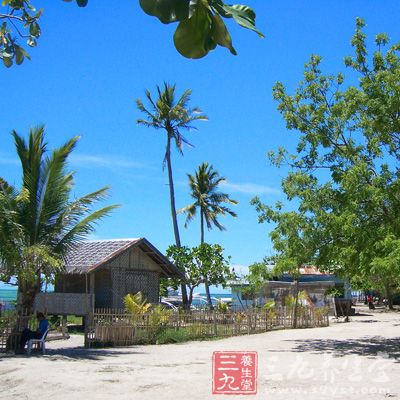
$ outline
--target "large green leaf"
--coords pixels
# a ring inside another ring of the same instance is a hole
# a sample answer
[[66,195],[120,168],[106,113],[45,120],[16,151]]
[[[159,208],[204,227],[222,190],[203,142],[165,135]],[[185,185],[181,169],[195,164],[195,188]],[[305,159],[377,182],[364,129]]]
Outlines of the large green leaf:
[[195,12],[191,18],[181,21],[178,26],[174,35],[174,43],[177,50],[185,57],[195,59],[203,57],[211,50],[215,48],[217,44],[212,35],[212,16],[208,8],[199,3]]
[[237,53],[233,47],[232,44],[232,40],[230,35],[222,19],[218,14],[212,16],[212,34],[213,38],[218,45],[228,48],[232,54],[237,55]]
[[156,17],[163,23],[170,23],[185,20],[191,16],[193,12],[198,0],[140,0],[140,5],[144,12],[148,14]]
[[255,31],[259,36],[263,38],[264,36],[256,27],[256,21],[255,23],[256,16],[255,12],[249,7],[245,5],[228,5],[224,4],[221,0],[219,0],[213,3],[213,7],[217,10],[220,15],[227,18],[233,18],[240,25],[245,28]]
[[22,51],[21,50],[22,48],[16,45],[14,46],[15,52],[15,56],[16,64],[19,65],[24,61],[24,55]]
[[12,58],[3,56],[2,60],[4,65],[8,68],[12,66],[13,63]]

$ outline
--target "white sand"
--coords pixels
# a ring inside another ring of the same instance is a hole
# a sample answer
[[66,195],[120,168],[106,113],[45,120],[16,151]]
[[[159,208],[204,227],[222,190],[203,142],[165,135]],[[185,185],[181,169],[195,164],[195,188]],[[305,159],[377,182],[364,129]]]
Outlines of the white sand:
[[400,398],[400,313],[383,313],[376,311],[364,316],[353,317],[350,323],[333,323],[327,328],[277,331],[254,335],[237,337],[222,340],[168,345],[140,346],[109,349],[83,349],[83,336],[74,336],[65,341],[49,342],[47,355],[19,356],[0,356],[0,399],[25,399],[46,400],[79,399],[83,400],[122,399],[143,399],[162,400],[223,398],[227,399],[246,398],[242,396],[221,397],[211,395],[211,371],[213,351],[230,350],[254,350],[258,352],[259,363],[258,394],[248,398],[259,399],[312,400],[358,398],[364,400],[371,399]]

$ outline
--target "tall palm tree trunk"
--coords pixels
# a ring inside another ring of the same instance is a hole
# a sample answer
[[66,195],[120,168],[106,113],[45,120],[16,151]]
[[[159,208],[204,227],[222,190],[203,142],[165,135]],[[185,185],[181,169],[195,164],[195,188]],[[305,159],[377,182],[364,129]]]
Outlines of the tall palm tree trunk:
[[29,315],[33,312],[34,302],[36,296],[40,291],[40,283],[25,283],[21,285],[19,291],[18,308],[21,313]]
[[[207,300],[208,305],[210,309],[213,309],[209,285],[207,276],[205,276],[204,279],[205,280],[204,282]],[[202,209],[200,212],[201,216],[200,220],[201,236],[201,244],[205,243],[204,242],[204,212]]]
[[[175,201],[174,187],[172,169],[170,145],[171,145],[171,137],[168,133],[168,137],[166,153],[166,158],[168,174],[169,184],[170,200],[171,214],[176,245],[177,247],[181,247],[180,235],[179,234],[179,229],[177,221],[177,217]],[[181,281],[182,302],[185,309],[189,307],[188,297],[187,294],[186,285],[185,283]]]

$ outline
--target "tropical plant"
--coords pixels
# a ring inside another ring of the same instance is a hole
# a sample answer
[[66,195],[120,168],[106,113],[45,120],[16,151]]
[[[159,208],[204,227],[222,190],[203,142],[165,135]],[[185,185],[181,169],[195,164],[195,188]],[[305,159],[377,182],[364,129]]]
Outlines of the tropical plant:
[[216,307],[216,311],[223,313],[227,313],[229,310],[231,303],[222,301],[223,300],[219,299],[217,301]]
[[205,56],[218,45],[229,49],[232,55],[237,55],[236,51],[233,47],[231,37],[222,18],[232,18],[242,27],[255,31],[262,39],[264,36],[255,26],[256,13],[249,7],[244,5],[229,5],[220,0],[140,0],[140,4],[143,10],[148,14],[157,17],[162,23],[166,24],[178,22],[178,25],[174,35],[174,43],[176,48],[184,57],[197,59]]
[[175,246],[170,246],[167,250],[166,254],[170,259],[185,275],[185,281],[189,289],[189,294],[188,299],[189,305],[192,303],[194,290],[201,284],[205,282],[205,276],[207,276],[210,284],[217,285],[225,285],[229,279],[233,279],[233,275],[229,267],[229,258],[225,259],[222,247],[216,244],[212,245],[204,243],[199,246],[191,248],[185,246],[181,247]]
[[173,314],[173,310],[168,309],[160,304],[158,304],[151,308],[149,315],[149,323],[151,339],[154,340],[157,336],[161,334],[166,330],[171,317]]
[[74,181],[74,173],[66,171],[68,158],[75,147],[79,137],[74,137],[48,155],[44,126],[30,129],[28,143],[16,132],[12,131],[18,156],[22,166],[22,187],[18,190],[0,178],[0,280],[7,283],[13,283],[18,286],[20,306],[28,310],[32,308],[35,296],[40,291],[43,280],[61,269],[63,260],[68,250],[94,230],[95,223],[115,209],[115,205],[108,206],[92,212],[92,207],[97,201],[106,198],[108,187],[103,188],[77,199],[70,199]]
[[253,306],[256,307],[257,298],[262,295],[262,289],[264,288],[266,281],[270,280],[272,276],[271,269],[271,263],[272,259],[265,257],[262,262],[255,262],[249,266],[249,273],[243,277],[247,284],[241,289],[242,294],[247,295],[245,296],[253,299]]
[[124,304],[126,311],[130,313],[136,321],[140,317],[149,312],[151,308],[151,303],[147,302],[147,300],[140,291],[135,294],[127,294],[124,298]]
[[[188,174],[189,185],[194,203],[190,204],[177,212],[186,214],[186,218],[185,227],[187,227],[188,223],[193,220],[199,209],[200,217],[200,243],[204,244],[204,225],[206,224],[208,231],[215,225],[220,231],[225,230],[225,227],[219,222],[218,217],[228,214],[234,217],[238,217],[236,213],[223,204],[239,204],[236,200],[231,199],[228,194],[218,191],[219,187],[226,179],[220,175],[213,167],[204,161],[198,168],[194,175]],[[208,280],[206,275],[205,280],[205,287],[209,306],[212,307],[211,299]]]
[[293,250],[290,257],[296,266],[302,257],[323,269],[357,282],[357,286],[374,288],[382,292],[391,305],[392,294],[400,287],[400,203],[399,192],[400,128],[398,115],[400,92],[400,71],[399,42],[389,46],[389,38],[384,32],[375,36],[375,50],[369,52],[364,31],[365,21],[357,18],[355,33],[350,41],[355,51],[352,56],[345,57],[344,64],[350,71],[346,78],[341,72],[334,75],[322,73],[320,56],[313,54],[305,67],[304,77],[293,94],[289,94],[283,83],[279,82],[275,85],[273,93],[291,136],[296,135],[296,154],[291,154],[283,148],[269,154],[272,162],[277,166],[287,165],[292,169],[281,184],[288,201],[296,201],[296,211],[284,212],[281,204],[274,207],[263,206],[256,198],[255,203],[262,221],[278,223],[272,241],[282,249],[277,252],[285,252],[286,241]]
[[[185,90],[177,100],[175,94],[175,86],[164,82],[163,88],[157,85],[158,100],[153,100],[149,90],[146,90],[146,96],[150,107],[146,108],[141,100],[137,98],[136,102],[138,109],[145,115],[146,119],[138,119],[136,123],[159,130],[163,130],[166,133],[167,139],[166,149],[163,161],[163,168],[167,165],[170,199],[170,207],[176,246],[180,247],[181,243],[176,211],[174,185],[171,158],[171,148],[173,141],[179,153],[183,156],[183,144],[191,145],[181,132],[196,129],[191,123],[200,120],[208,120],[198,107],[192,109],[187,106],[190,100],[191,90]],[[186,287],[182,283],[181,287],[184,305],[187,305]]]
[[[146,13],[157,17],[164,23],[179,22],[174,38],[175,47],[183,56],[191,58],[198,58],[204,56],[218,45],[228,48],[232,54],[236,54],[228,31],[221,17],[226,18],[233,18],[239,25],[257,32],[259,36],[264,37],[255,27],[255,12],[250,8],[243,5],[226,5],[220,0],[205,1],[193,0],[140,0],[140,5]],[[14,60],[18,66],[27,58],[31,58],[24,48],[18,44],[18,38],[25,40],[29,47],[35,47],[41,34],[41,28],[39,24],[43,9],[36,10],[30,0],[2,0],[0,7],[0,21],[4,21],[0,24],[0,57],[5,67],[12,67]],[[79,7],[84,7],[88,4],[88,0],[75,0]],[[73,0],[63,0],[71,3]]]
[[[275,301],[271,300],[271,301],[266,302],[263,307],[263,308],[266,312],[266,313],[268,320],[273,320],[277,315],[276,305]],[[269,323],[272,325],[272,322]]]
[[269,300],[271,301],[266,302],[263,307],[266,310],[274,309],[276,306],[276,304],[274,300]]

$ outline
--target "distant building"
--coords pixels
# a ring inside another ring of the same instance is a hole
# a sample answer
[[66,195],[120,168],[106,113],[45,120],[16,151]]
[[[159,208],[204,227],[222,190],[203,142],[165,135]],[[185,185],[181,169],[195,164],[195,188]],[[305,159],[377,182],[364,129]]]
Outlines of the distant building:
[[[283,305],[285,297],[295,294],[296,284],[292,276],[288,274],[284,274],[281,276],[272,278],[272,280],[266,281],[264,286],[258,293],[250,294],[245,291],[246,287],[248,287],[248,283],[244,281],[232,282],[231,285],[233,306],[239,308],[246,308],[254,306],[261,306],[269,301],[273,301],[278,305]],[[351,299],[351,288],[348,282],[330,273],[324,273],[314,266],[304,266],[300,268],[299,291],[306,291],[309,300],[316,306],[331,305],[330,296],[326,295],[327,290],[331,288],[337,288],[344,292],[344,299]]]

